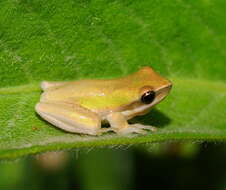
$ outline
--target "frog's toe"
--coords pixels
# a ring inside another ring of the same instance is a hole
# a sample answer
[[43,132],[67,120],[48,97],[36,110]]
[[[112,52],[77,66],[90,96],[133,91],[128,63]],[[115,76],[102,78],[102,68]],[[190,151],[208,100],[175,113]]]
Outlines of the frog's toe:
[[144,130],[136,127],[128,127],[126,128],[121,129],[115,132],[119,133],[117,134],[125,135],[133,133],[140,134],[146,135],[144,134],[148,133]]
[[133,125],[129,125],[135,127],[139,129],[143,129],[153,131],[153,132],[157,131],[157,128],[153,126],[138,124],[131,124]]

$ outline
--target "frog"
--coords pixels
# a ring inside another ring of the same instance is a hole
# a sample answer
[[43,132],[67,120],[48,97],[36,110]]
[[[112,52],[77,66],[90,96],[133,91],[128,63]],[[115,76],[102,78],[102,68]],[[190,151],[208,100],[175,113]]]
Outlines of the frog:
[[[138,123],[131,124],[127,121],[134,117],[146,114],[157,104],[163,100],[169,93],[172,87],[172,82],[169,80],[163,77],[150,66],[146,66],[139,69],[139,70],[128,75],[116,78],[104,79],[83,79],[72,81],[45,81],[41,82],[41,88],[43,92],[41,95],[40,100],[35,107],[36,112],[45,120],[64,131],[71,133],[82,134],[96,136],[101,135],[110,131],[119,135],[140,134],[145,134],[156,131],[157,128],[151,125],[145,125]],[[109,123],[109,127],[102,127],[104,123]]]

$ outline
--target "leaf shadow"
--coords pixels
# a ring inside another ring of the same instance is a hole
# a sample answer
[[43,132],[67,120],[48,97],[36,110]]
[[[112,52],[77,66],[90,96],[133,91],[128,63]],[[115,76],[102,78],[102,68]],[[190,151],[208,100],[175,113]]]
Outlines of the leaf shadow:
[[152,125],[157,127],[162,128],[165,126],[170,124],[171,120],[169,117],[157,109],[155,108],[151,110],[151,111],[144,115],[140,116],[138,116],[130,120],[132,124],[133,123],[140,123],[146,125]]

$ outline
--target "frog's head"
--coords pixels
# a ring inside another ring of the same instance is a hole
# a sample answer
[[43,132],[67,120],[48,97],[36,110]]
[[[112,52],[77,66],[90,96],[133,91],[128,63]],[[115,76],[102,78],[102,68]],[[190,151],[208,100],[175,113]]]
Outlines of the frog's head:
[[128,78],[131,82],[133,90],[133,94],[136,96],[135,101],[132,102],[123,113],[125,114],[123,115],[130,117],[134,115],[140,115],[150,108],[157,104],[158,103],[166,97],[170,91],[172,87],[172,83],[168,80],[164,78],[154,71],[152,68],[148,67],[143,67],[137,72],[133,74]]
[[168,80],[162,77],[151,68],[149,67],[143,67],[136,73],[134,74],[139,76],[138,77],[137,80],[141,83],[143,83],[140,88],[139,90],[140,100],[143,104],[150,105],[152,106],[158,103],[165,98],[168,94],[172,87],[172,83]]

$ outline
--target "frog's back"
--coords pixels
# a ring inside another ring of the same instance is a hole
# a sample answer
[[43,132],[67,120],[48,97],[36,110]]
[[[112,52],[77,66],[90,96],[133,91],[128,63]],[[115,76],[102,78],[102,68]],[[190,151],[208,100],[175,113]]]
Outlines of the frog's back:
[[46,81],[41,84],[41,86],[44,91],[42,95],[42,100],[49,101],[47,100],[56,101],[60,101],[70,99],[78,99],[79,97],[98,96],[103,96],[107,90],[109,92],[116,90],[114,89],[119,85],[115,84],[118,83],[117,80],[111,79],[113,80],[103,80],[99,79],[101,80],[82,80],[67,82],[46,82]]
[[49,83],[50,87],[46,89],[42,96],[42,100],[59,101],[64,101],[71,100],[76,101],[82,99],[84,103],[87,100],[92,100],[96,102],[100,100],[101,102],[105,98],[105,102],[112,102],[112,100],[117,101],[122,100],[123,103],[127,103],[133,101],[138,98],[138,94],[139,90],[144,86],[152,86],[154,89],[164,84],[169,82],[163,78],[156,73],[149,67],[144,67],[137,72],[123,77],[112,79],[102,80],[104,79],[90,80],[92,79],[84,80],[80,80],[68,82],[55,82]]

